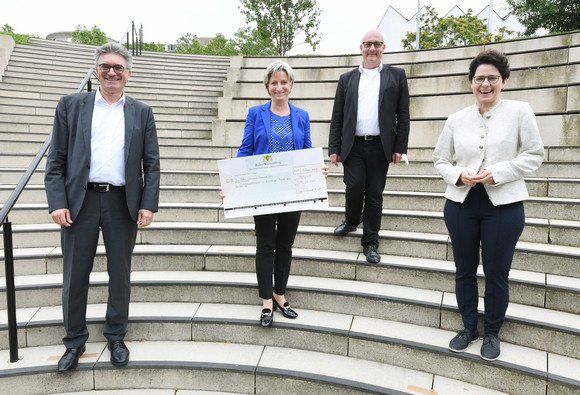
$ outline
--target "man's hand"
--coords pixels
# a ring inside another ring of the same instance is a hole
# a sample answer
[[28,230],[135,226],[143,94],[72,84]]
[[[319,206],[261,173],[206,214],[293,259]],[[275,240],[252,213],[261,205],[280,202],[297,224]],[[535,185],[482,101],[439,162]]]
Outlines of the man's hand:
[[138,215],[138,219],[137,223],[140,229],[141,228],[146,227],[152,223],[154,215],[154,212],[150,210],[146,209],[140,209]]
[[392,156],[392,160],[394,164],[398,164],[400,161],[402,157],[402,154],[400,153],[396,153],[395,151]]
[[59,225],[67,227],[69,227],[72,225],[72,221],[70,215],[70,210],[68,209],[58,209],[51,212],[51,216],[54,222]]
[[340,160],[340,155],[336,154],[332,154],[330,155],[331,163],[333,164],[337,167]]

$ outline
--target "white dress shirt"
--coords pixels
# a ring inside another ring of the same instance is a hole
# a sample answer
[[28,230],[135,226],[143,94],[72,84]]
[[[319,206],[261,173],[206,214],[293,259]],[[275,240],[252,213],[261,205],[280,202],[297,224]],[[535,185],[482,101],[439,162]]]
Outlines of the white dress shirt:
[[475,174],[484,169],[490,170],[496,184],[485,184],[484,186],[489,197],[494,206],[507,204],[524,200],[529,197],[523,177],[539,169],[544,157],[544,148],[533,111],[527,102],[509,100],[501,100],[482,116],[477,105],[468,107],[453,114],[448,117],[433,154],[433,159],[437,170],[448,184],[445,194],[446,198],[462,204],[471,188],[462,184],[457,186],[462,171],[469,170]]
[[358,98],[357,119],[355,136],[376,135],[380,135],[379,120],[379,108],[380,72],[383,67],[382,62],[377,68],[369,69],[359,66],[359,70],[361,74],[358,89]]
[[125,160],[124,156],[125,132],[125,122],[124,113],[125,93],[118,102],[109,105],[100,93],[100,89],[96,91],[91,128],[91,159],[89,177],[89,182],[102,183],[107,183],[118,186],[125,185]]

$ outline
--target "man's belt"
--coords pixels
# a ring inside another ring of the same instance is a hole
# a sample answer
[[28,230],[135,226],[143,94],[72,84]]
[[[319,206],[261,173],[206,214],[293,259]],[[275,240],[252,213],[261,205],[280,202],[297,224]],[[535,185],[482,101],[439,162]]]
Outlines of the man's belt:
[[89,182],[87,186],[87,189],[97,192],[106,192],[118,190],[121,190],[125,188],[125,186],[116,186],[111,184],[105,183],[95,183]]
[[381,137],[378,135],[365,135],[363,136],[354,136],[358,139],[359,139],[367,141],[372,140],[378,139]]

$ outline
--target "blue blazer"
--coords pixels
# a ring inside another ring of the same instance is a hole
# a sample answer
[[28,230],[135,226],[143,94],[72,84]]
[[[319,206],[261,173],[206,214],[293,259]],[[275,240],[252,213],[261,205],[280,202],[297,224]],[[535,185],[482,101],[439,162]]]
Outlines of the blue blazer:
[[[271,101],[264,104],[252,107],[249,110],[246,120],[243,139],[238,151],[237,157],[265,154],[269,153],[269,148],[270,136],[272,132],[270,125],[270,109]],[[293,137],[294,143],[294,150],[312,148],[310,133],[309,113],[289,103],[291,115]]]

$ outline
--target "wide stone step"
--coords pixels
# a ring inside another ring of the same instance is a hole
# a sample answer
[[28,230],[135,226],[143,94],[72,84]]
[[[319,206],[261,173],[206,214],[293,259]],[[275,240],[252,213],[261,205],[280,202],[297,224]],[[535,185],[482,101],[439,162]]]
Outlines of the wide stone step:
[[[183,342],[215,342],[289,348],[320,353],[357,357],[362,360],[389,363],[445,377],[454,377],[476,384],[489,386],[490,378],[484,377],[473,378],[457,366],[466,362],[473,368],[480,366],[488,369],[490,364],[479,359],[479,342],[471,346],[461,355],[447,351],[447,345],[454,332],[385,320],[374,319],[348,314],[325,313],[320,311],[301,310],[297,320],[286,320],[277,314],[271,330],[265,330],[257,325],[260,307],[256,306],[202,303],[132,303],[127,339],[130,350],[136,342],[178,341]],[[555,361],[571,363],[575,367],[580,361],[576,359],[534,350],[503,342],[500,359],[492,365],[496,380],[501,380],[514,373],[519,374],[532,370],[541,372],[536,379],[540,381],[550,373],[555,375],[557,370],[549,371],[560,364]],[[20,310],[18,316],[26,316],[19,324],[20,333],[24,338],[22,347],[41,347],[60,344],[62,333],[61,309],[57,306],[36,309]],[[89,305],[87,314],[90,332],[96,335],[92,342],[105,342],[102,333],[106,304]],[[554,367],[545,364],[550,357],[554,360]],[[530,390],[528,381],[528,387],[517,387],[517,391]],[[431,363],[430,358],[438,360],[438,364]],[[499,389],[498,382],[491,387]]]
[[[571,221],[580,221],[580,199],[547,197],[530,197],[524,204],[527,216],[531,218]],[[385,190],[383,194],[383,209],[430,211],[442,212],[445,202],[442,192],[424,192]],[[185,203],[220,202],[217,185],[211,186],[166,186],[162,185],[160,189],[160,201],[166,203]],[[22,193],[19,199],[19,203],[31,203],[46,202],[43,185],[33,185],[29,184]],[[331,207],[344,207],[345,191],[341,189],[328,189],[328,200]],[[0,185],[0,201],[6,201],[14,189],[16,185]],[[180,159],[164,159],[163,163],[169,162],[186,164],[183,168],[195,169],[196,160]],[[9,163],[10,156],[3,155],[5,161]],[[22,161],[21,166],[28,165],[31,161]],[[168,166],[177,170],[180,166]],[[40,164],[44,167],[45,157]],[[0,160],[0,164],[6,166],[7,164]],[[15,155],[14,162],[19,158]]]
[[[162,245],[166,244],[183,245],[195,244],[204,245],[226,245],[255,246],[254,224],[242,223],[226,223],[154,222],[151,226],[138,232],[137,244]],[[580,248],[576,247],[519,241],[516,247],[512,267],[515,269],[580,278],[580,268],[577,263],[580,258]],[[378,252],[383,255],[391,254],[395,251],[410,257],[444,260],[453,260],[451,245],[447,234],[441,233],[436,234],[419,232],[380,230]],[[361,229],[344,237],[338,237],[333,234],[334,227],[300,225],[298,229],[294,248],[319,250],[323,245],[325,249],[345,253],[362,250],[360,245]],[[55,224],[46,224],[24,225],[14,224],[13,229],[13,248],[54,247],[60,245],[60,228]]]
[[[383,255],[380,264],[368,264],[361,252],[345,252],[317,249],[293,248],[292,275],[365,281],[453,293],[455,289],[454,274],[455,270],[453,261],[390,255]],[[253,273],[255,269],[255,246],[197,245],[137,245],[134,252],[132,267],[134,271],[157,271],[161,270],[184,271],[224,271]],[[576,314],[580,314],[580,283],[578,278],[528,271],[513,268],[510,272],[510,302]],[[62,255],[59,247],[18,249],[14,251],[15,265],[16,276],[51,274],[62,273]],[[106,259],[104,246],[100,245],[97,250],[94,272],[106,272]],[[484,279],[482,267],[478,269],[479,296],[484,297]],[[4,265],[0,269],[0,276],[4,275]]]
[[[189,203],[177,202],[160,202],[159,211],[155,216],[155,220],[161,222],[193,222],[252,223],[252,217],[244,217],[232,219],[225,219],[221,202],[209,203],[193,202]],[[525,229],[520,237],[519,241],[577,247],[580,236],[580,221],[535,218],[527,216]],[[439,234],[447,234],[442,212],[396,209],[384,209],[381,230]],[[51,224],[52,220],[48,214],[48,206],[42,194],[37,203],[17,203],[10,213],[10,218],[13,223],[21,225],[26,224]],[[335,227],[344,220],[344,209],[340,207],[331,207],[324,209],[303,211],[300,224],[308,226],[316,226]],[[189,178],[200,181],[195,185],[211,184],[211,180],[206,177],[199,177],[195,174],[188,174]],[[161,181],[181,175],[174,173],[163,176]]]
[[[464,327],[456,307],[455,294],[451,293],[371,282],[300,276],[290,276],[286,295],[295,309],[312,309],[335,313],[360,315],[365,317],[449,330],[459,330]],[[255,273],[207,272],[194,271],[165,272],[153,271],[141,272],[133,271],[131,302],[202,303],[229,303],[230,299],[242,304],[255,306],[257,301]],[[580,315],[560,312],[543,308],[510,303],[501,334],[504,341],[574,358],[580,358],[580,345],[577,341],[580,331]],[[24,276],[15,278],[17,307],[22,308],[48,307],[59,304],[61,296],[62,273],[48,275]],[[89,303],[106,303],[108,296],[108,277],[106,272],[92,272],[91,277],[91,287],[89,293]],[[479,330],[483,330],[482,321],[483,299],[481,299]],[[260,307],[256,306],[254,324],[259,316]],[[5,301],[4,291],[0,296]]]
[[[0,380],[4,388],[14,388],[21,394],[29,394],[30,388],[42,388],[49,392],[133,389],[168,388],[179,394],[191,389],[237,393],[332,393],[344,391],[360,393],[407,393],[411,391],[447,391],[453,388],[485,394],[499,394],[494,391],[423,372],[359,358],[271,346],[220,343],[215,342],[148,341],[127,343],[132,355],[128,366],[121,369],[112,367],[109,361],[110,355],[104,342],[89,343],[75,375],[57,376],[55,370],[56,360],[62,353],[62,346],[35,347],[22,350],[23,360],[15,366],[3,362],[3,373]],[[535,390],[529,394],[539,394],[532,385],[528,385]],[[26,380],[22,380],[22,374],[26,374]]]

